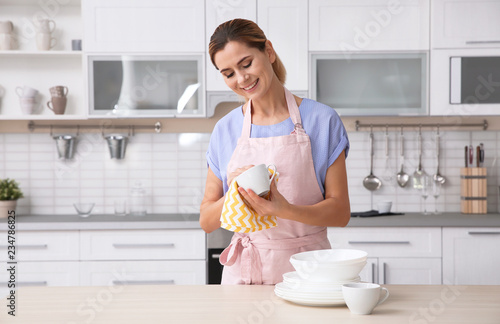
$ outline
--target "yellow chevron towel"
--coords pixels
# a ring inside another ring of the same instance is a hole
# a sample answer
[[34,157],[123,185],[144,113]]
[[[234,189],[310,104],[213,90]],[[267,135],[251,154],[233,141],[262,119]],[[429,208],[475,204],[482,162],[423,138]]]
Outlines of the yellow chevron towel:
[[[249,233],[271,228],[277,226],[276,216],[260,216],[250,207],[246,205],[241,195],[239,194],[237,181],[232,181],[229,189],[226,194],[220,220],[222,228],[235,232]],[[269,194],[264,198],[268,199]]]

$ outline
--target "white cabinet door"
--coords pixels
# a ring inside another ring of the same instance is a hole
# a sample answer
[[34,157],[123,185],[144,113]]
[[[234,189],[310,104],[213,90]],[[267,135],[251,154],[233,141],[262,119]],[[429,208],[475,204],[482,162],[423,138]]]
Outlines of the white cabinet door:
[[379,268],[379,283],[384,284],[416,284],[441,285],[441,258],[379,258],[378,262]]
[[206,265],[205,261],[117,261],[81,262],[80,267],[80,281],[82,286],[107,286],[130,285],[163,285],[167,284],[190,285],[202,285],[206,283],[205,279],[206,275]]
[[309,0],[309,51],[333,51],[354,52],[368,50],[427,50],[429,46],[429,0],[406,0],[398,1],[376,0]]
[[287,71],[287,80],[285,86],[290,90],[296,90],[307,91],[308,87],[308,28],[307,1],[299,0],[259,0],[257,5],[258,11],[257,17],[259,25],[272,43],[275,50],[282,61]]
[[498,256],[498,248],[500,245],[500,228],[443,228],[443,283],[455,285],[500,285],[500,259]]
[[161,52],[179,53],[188,52],[205,52],[204,31],[204,0],[118,0],[89,0],[83,1],[82,6],[84,26],[84,34],[83,49],[87,52]]
[[[210,38],[218,25],[231,19],[240,18],[256,21],[256,10],[257,12],[256,0],[236,0],[206,0],[206,50],[208,53],[208,47],[210,40]],[[213,65],[208,54],[206,61],[207,75],[207,91],[225,91],[230,92],[229,88],[226,85],[221,74]]]
[[500,1],[482,0],[432,0],[431,17],[432,21],[431,40],[432,48],[471,48],[500,47]]

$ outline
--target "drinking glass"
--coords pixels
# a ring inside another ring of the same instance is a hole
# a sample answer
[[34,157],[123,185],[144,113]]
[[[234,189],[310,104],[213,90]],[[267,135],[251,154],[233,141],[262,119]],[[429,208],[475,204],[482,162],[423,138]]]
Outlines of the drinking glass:
[[437,181],[433,181],[432,187],[432,191],[435,203],[435,209],[434,214],[438,214],[441,212],[438,212],[437,207],[437,200],[440,195],[441,188],[442,184],[441,183]]
[[421,184],[420,194],[423,199],[424,210],[423,214],[426,215],[428,214],[426,207],[426,200],[429,195],[429,191],[433,189],[431,187],[430,178],[426,175],[422,177]]

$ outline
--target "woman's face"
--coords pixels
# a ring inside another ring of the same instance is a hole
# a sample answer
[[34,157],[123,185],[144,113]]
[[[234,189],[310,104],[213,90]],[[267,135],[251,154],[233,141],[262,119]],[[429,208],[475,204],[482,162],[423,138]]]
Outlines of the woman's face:
[[256,99],[267,93],[275,76],[272,65],[275,59],[274,51],[269,41],[266,44],[266,49],[262,52],[256,48],[248,47],[245,43],[234,41],[229,41],[224,48],[215,54],[214,59],[215,63],[219,70],[228,87],[237,94],[249,99]]

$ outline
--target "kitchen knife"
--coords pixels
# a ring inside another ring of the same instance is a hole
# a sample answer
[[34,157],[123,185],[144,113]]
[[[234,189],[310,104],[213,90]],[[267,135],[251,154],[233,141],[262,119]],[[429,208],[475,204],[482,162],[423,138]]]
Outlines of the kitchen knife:
[[476,167],[480,167],[481,161],[481,149],[479,145],[476,148]]
[[474,151],[472,150],[474,150],[472,145],[469,145],[469,166],[472,167],[473,167],[473,157]]
[[483,167],[484,163],[485,155],[484,151],[484,147],[483,143],[480,143],[480,167]]
[[468,146],[465,146],[465,166],[467,169],[468,165]]

